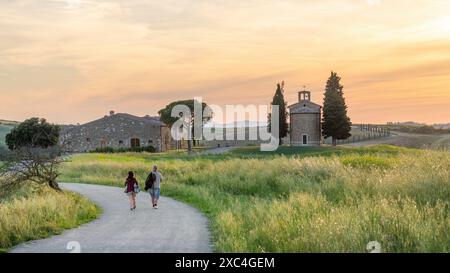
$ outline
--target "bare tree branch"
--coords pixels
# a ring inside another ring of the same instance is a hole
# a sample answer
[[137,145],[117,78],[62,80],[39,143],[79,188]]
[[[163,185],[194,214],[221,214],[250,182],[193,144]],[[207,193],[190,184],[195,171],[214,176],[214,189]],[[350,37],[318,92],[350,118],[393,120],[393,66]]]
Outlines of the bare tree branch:
[[58,166],[66,160],[61,155],[62,146],[53,146],[48,148],[30,147],[22,147],[0,155],[0,161],[2,165],[0,169],[0,193],[31,182],[42,185],[46,185],[54,189],[59,191],[60,189],[56,180],[60,174],[58,171]]

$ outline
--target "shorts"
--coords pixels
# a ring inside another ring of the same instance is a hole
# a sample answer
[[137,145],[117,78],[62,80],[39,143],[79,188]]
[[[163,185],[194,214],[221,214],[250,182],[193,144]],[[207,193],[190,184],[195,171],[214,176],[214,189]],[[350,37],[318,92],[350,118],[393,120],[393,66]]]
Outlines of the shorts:
[[160,188],[150,188],[148,191],[151,196],[152,197],[158,199],[160,196]]

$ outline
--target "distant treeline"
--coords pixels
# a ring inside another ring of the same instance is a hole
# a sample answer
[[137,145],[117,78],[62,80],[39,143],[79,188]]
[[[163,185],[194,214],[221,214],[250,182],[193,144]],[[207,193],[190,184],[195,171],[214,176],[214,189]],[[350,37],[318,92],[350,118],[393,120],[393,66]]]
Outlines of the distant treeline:
[[450,134],[450,128],[446,129],[442,129],[436,128],[432,126],[426,125],[417,126],[399,125],[389,125],[388,127],[392,130],[408,133],[425,134]]

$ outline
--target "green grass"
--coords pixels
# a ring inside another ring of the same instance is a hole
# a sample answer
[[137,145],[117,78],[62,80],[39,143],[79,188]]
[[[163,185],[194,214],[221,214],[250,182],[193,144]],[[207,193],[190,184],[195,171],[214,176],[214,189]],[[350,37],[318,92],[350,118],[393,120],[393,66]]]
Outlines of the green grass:
[[219,252],[364,252],[367,242],[376,240],[381,243],[384,252],[450,252],[450,219],[449,215],[450,201],[450,153],[442,151],[429,151],[386,146],[374,146],[361,148],[324,147],[318,148],[296,148],[282,147],[279,151],[271,153],[260,152],[257,147],[245,147],[223,155],[200,155],[188,156],[180,153],[160,154],[84,154],[75,156],[63,166],[61,181],[122,186],[123,181],[129,169],[135,171],[141,183],[153,164],[158,164],[166,179],[162,187],[162,194],[190,203],[205,213],[210,219],[215,250]]
[[77,194],[69,192],[60,193],[49,189],[42,189],[34,190],[29,189],[16,192],[7,198],[0,201],[0,252],[5,252],[10,248],[18,244],[26,241],[44,238],[60,233],[65,229],[76,227],[97,218],[100,213],[100,209],[87,199]]
[[279,147],[276,151],[266,152],[260,151],[260,146],[254,146],[240,147],[232,150],[231,153],[236,156],[253,158],[257,157],[266,158],[270,156],[277,156],[282,155],[291,157],[292,156],[296,157],[323,156],[343,155],[356,154],[360,155],[365,154],[374,154],[381,153],[384,155],[396,155],[400,153],[414,153],[415,150],[385,145],[381,145],[353,148],[338,146],[324,146],[318,147],[312,146],[308,147],[292,146],[286,146],[284,145]]

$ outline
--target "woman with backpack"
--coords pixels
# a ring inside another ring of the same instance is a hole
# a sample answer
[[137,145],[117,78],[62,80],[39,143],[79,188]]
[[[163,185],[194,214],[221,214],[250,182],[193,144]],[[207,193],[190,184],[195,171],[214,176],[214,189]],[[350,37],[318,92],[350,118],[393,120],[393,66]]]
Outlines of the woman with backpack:
[[130,209],[132,212],[135,208],[136,210],[136,194],[140,191],[138,181],[135,179],[134,174],[132,171],[128,171],[128,176],[125,182],[125,193],[128,195],[130,204]]

